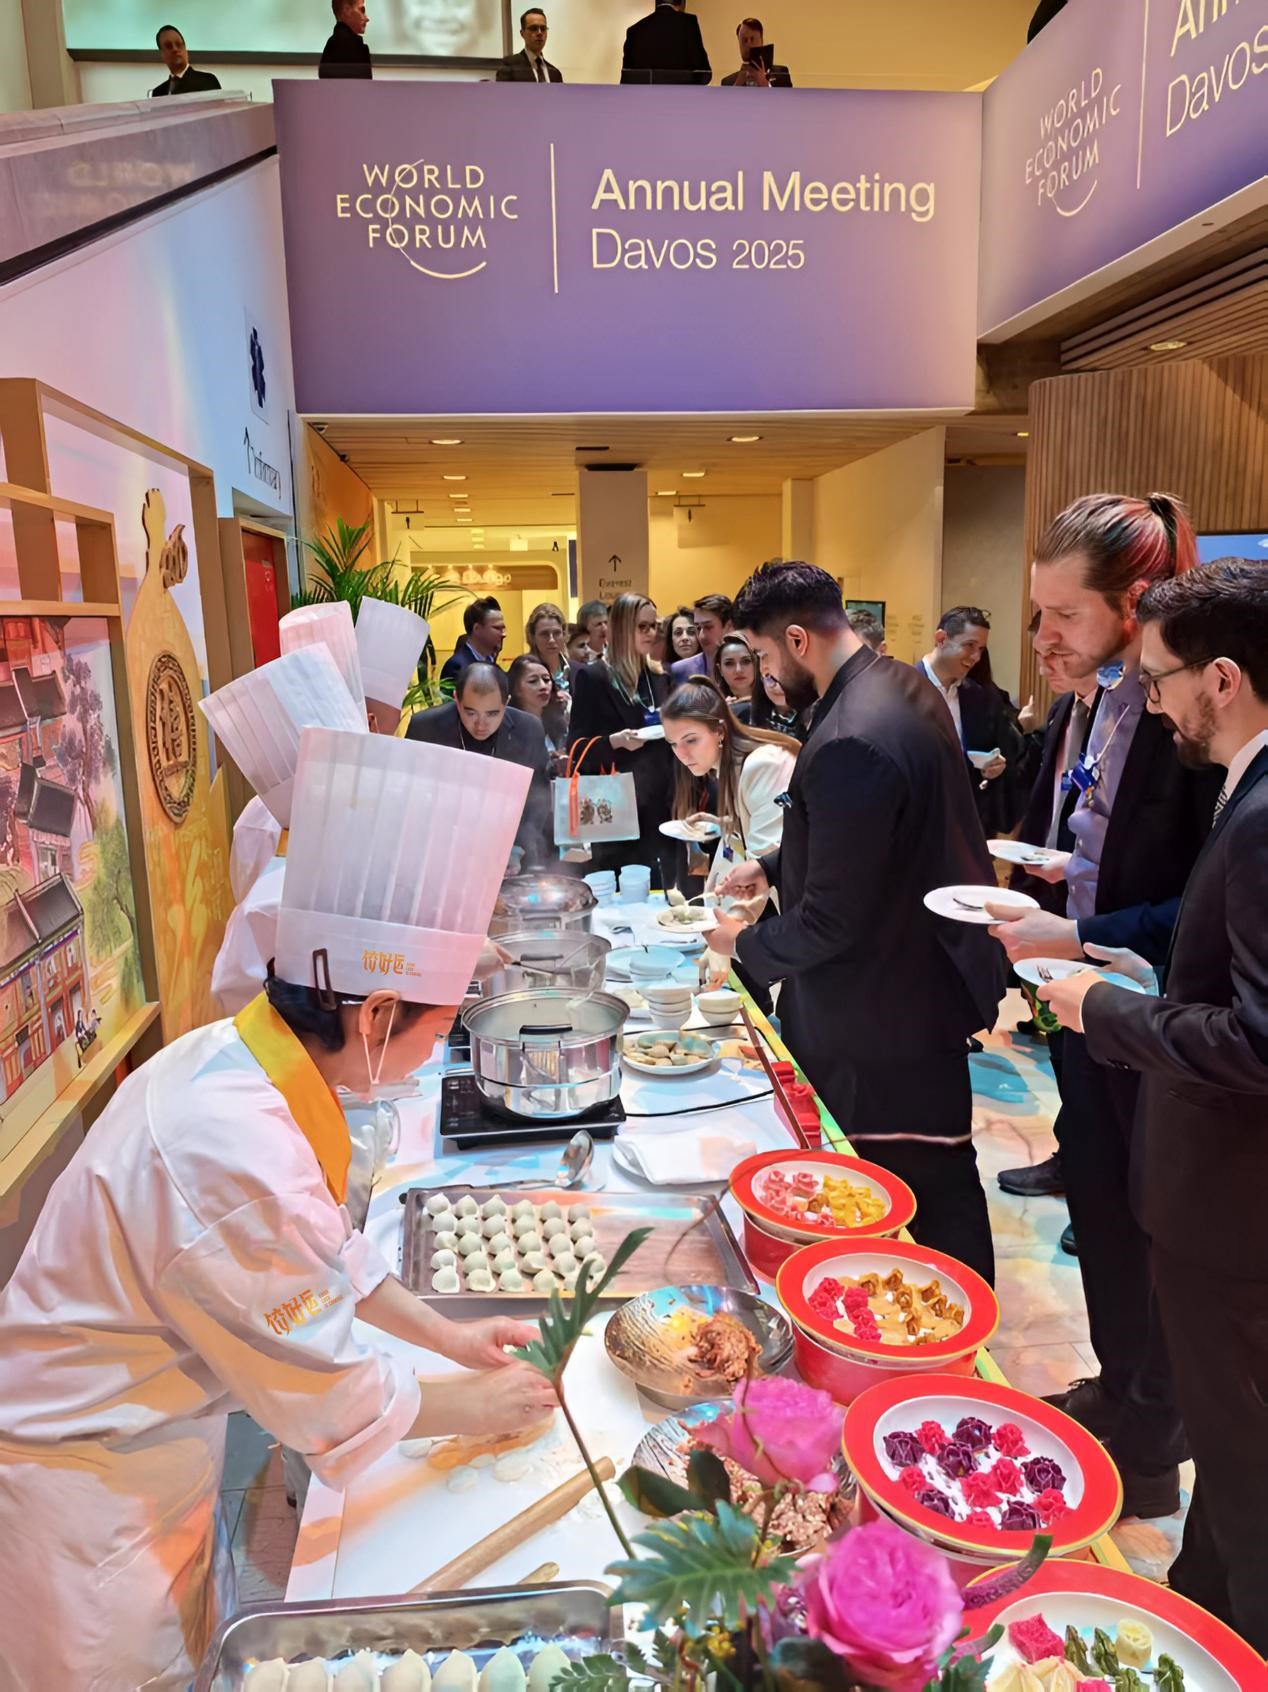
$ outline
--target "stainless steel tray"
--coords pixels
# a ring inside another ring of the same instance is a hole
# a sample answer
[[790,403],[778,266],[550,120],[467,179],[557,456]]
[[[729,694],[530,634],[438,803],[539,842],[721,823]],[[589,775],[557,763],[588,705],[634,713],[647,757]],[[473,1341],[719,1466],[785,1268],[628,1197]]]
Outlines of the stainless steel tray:
[[[591,1211],[597,1248],[609,1260],[624,1236],[636,1227],[651,1226],[654,1232],[605,1292],[604,1303],[617,1303],[666,1285],[725,1285],[757,1293],[758,1287],[723,1212],[712,1195],[683,1192],[637,1193],[507,1189],[453,1185],[443,1188],[455,1202],[468,1194],[480,1204],[497,1195],[511,1204],[525,1198],[540,1206],[552,1200],[564,1207],[584,1203]],[[450,1295],[433,1292],[430,1260],[435,1248],[433,1220],[424,1207],[436,1189],[410,1189],[406,1194],[401,1277],[407,1287],[449,1313],[497,1305],[544,1309],[549,1296],[530,1291],[479,1293],[464,1289]]]
[[620,1615],[607,1606],[609,1589],[598,1583],[580,1581],[503,1589],[474,1589],[415,1597],[390,1597],[248,1607],[222,1625],[212,1642],[195,1683],[195,1692],[240,1692],[254,1663],[281,1657],[289,1662],[313,1657],[325,1659],[333,1673],[341,1660],[364,1650],[375,1654],[380,1672],[408,1648],[427,1657],[433,1672],[451,1649],[467,1651],[480,1667],[503,1644],[517,1652],[527,1669],[535,1651],[555,1642],[573,1659],[612,1648],[614,1621],[620,1627]]

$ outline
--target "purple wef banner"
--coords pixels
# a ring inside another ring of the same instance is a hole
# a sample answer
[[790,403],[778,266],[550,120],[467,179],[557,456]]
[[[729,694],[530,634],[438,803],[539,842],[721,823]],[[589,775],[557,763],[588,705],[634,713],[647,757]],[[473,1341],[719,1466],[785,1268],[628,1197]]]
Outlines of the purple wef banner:
[[970,408],[974,398],[980,101],[975,95],[813,91],[742,99],[725,90],[284,81],[274,85],[298,409],[305,414],[668,412]]
[[985,93],[979,334],[988,335],[1069,286],[1268,174],[1268,0],[1073,0]]

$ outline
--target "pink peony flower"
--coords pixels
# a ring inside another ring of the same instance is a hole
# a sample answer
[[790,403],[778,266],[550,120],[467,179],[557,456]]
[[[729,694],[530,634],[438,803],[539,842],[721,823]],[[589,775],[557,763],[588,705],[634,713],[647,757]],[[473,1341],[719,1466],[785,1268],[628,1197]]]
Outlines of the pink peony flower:
[[940,1424],[932,1420],[927,1420],[918,1427],[917,1437],[925,1453],[936,1454],[948,1443],[948,1436]]
[[1022,1473],[1016,1462],[1009,1458],[1000,1457],[987,1473],[999,1491],[1006,1494],[1014,1494],[1020,1492],[1022,1485]]
[[966,1476],[962,1484],[962,1489],[965,1500],[971,1507],[987,1509],[996,1506],[1000,1503],[1000,1496],[989,1474],[979,1472]]
[[994,1430],[993,1443],[996,1449],[1002,1456],[1014,1459],[1030,1455],[1021,1428],[1016,1423],[1002,1423]]
[[1070,1508],[1059,1489],[1051,1488],[1039,1494],[1034,1501],[1034,1506],[1044,1527],[1055,1525],[1071,1513]]
[[898,1477],[899,1482],[907,1491],[913,1495],[926,1488],[928,1482],[923,1472],[919,1467],[913,1465],[903,1468]]
[[806,1608],[808,1632],[848,1662],[853,1679],[886,1692],[919,1692],[937,1673],[938,1660],[960,1633],[963,1603],[945,1559],[932,1547],[887,1522],[878,1521],[852,1531],[797,1577]]
[[797,1481],[811,1491],[834,1492],[839,1482],[829,1469],[839,1448],[842,1414],[828,1394],[784,1378],[775,1377],[741,1381],[733,1393],[734,1411],[695,1431],[695,1441],[731,1459],[768,1488],[787,1481]]

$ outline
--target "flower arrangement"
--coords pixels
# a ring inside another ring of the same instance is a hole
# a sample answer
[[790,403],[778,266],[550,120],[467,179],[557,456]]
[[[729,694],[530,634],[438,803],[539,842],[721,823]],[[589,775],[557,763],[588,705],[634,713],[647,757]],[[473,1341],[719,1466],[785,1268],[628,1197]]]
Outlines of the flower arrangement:
[[[1037,1538],[1027,1558],[1008,1572],[962,1593],[938,1550],[883,1520],[854,1529],[808,1558],[788,1556],[769,1530],[775,1511],[788,1498],[836,1491],[841,1414],[828,1394],[782,1378],[745,1379],[735,1389],[732,1411],[697,1431],[683,1486],[659,1473],[633,1466],[619,1481],[621,1493],[654,1524],[630,1541],[601,1485],[567,1403],[562,1380],[567,1362],[602,1292],[651,1230],[639,1230],[627,1237],[598,1281],[578,1288],[567,1310],[556,1293],[541,1323],[541,1338],[516,1354],[550,1378],[624,1555],[606,1571],[620,1582],[610,1602],[642,1606],[652,1638],[650,1651],[630,1642],[624,1661],[600,1653],[571,1664],[552,1683],[552,1692],[624,1692],[633,1679],[686,1692],[984,1692],[999,1628],[971,1641],[970,1613],[1022,1585],[1042,1562],[1051,1541]],[[755,1480],[761,1496],[741,1511],[733,1498],[729,1461]],[[984,1444],[977,1428],[959,1431],[966,1446]],[[912,1435],[912,1458],[931,1448]]]

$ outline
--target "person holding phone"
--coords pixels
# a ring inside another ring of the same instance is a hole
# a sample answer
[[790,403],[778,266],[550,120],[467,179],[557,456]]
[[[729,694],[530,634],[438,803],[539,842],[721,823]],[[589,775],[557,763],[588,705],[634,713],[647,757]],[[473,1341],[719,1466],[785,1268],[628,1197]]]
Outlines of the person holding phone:
[[750,17],[742,20],[737,27],[737,35],[741,56],[740,70],[722,79],[721,87],[793,87],[792,79],[787,67],[774,65],[774,47],[765,45],[763,25],[760,20]]

